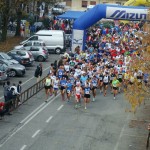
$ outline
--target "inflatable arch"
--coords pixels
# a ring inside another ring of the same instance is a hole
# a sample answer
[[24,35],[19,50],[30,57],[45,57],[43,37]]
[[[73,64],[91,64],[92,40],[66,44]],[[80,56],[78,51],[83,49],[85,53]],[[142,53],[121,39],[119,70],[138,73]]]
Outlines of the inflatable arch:
[[95,7],[88,11],[75,21],[73,27],[73,31],[72,46],[72,50],[74,53],[74,49],[78,46],[80,46],[81,49],[84,49],[86,36],[85,38],[86,33],[86,29],[88,28],[103,18],[109,19],[122,20],[130,20],[135,21],[144,20],[148,20],[148,8],[144,7],[138,7],[124,6],[108,5],[102,4],[98,4],[100,5],[96,5]]

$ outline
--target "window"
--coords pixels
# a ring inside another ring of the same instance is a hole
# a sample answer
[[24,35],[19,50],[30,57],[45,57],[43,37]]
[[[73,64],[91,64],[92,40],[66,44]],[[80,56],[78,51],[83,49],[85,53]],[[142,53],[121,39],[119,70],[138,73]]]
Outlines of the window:
[[39,48],[35,47],[31,47],[30,51],[39,51]]
[[17,54],[21,56],[25,56],[27,54],[25,52],[21,51],[17,51]]
[[38,36],[34,36],[29,39],[30,40],[38,40]]
[[5,59],[1,56],[0,54],[0,59]]
[[88,3],[88,1],[82,1],[82,7],[87,7]]
[[96,5],[96,1],[90,1],[90,5]]
[[26,42],[28,43],[24,44],[24,47],[28,46],[32,46],[32,42]]

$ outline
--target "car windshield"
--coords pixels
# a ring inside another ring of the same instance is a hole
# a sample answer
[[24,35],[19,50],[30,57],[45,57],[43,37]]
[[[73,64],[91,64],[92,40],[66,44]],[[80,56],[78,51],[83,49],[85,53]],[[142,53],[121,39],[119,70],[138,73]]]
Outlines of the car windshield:
[[12,58],[6,54],[4,53],[3,52],[3,57],[7,60],[11,60]]
[[12,65],[13,63],[12,62],[7,60],[3,60],[3,61],[5,64],[6,65]]
[[1,71],[5,71],[7,67],[7,65],[5,64],[0,64],[0,69]]
[[21,56],[25,56],[27,54],[23,51],[17,51],[17,54]]

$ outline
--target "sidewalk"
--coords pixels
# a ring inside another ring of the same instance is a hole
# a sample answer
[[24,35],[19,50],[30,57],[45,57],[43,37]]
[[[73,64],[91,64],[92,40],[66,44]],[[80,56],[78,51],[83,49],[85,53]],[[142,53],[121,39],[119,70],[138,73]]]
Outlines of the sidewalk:
[[128,144],[128,147],[126,147],[127,150],[146,150],[146,146],[148,133],[148,123],[150,123],[150,101],[148,100],[147,100],[145,105],[143,104],[138,108],[136,114],[130,113],[129,114],[127,118],[127,122],[124,126],[122,130],[120,135],[119,140],[120,141],[117,149],[115,150],[120,150],[125,149],[125,145],[127,146]]

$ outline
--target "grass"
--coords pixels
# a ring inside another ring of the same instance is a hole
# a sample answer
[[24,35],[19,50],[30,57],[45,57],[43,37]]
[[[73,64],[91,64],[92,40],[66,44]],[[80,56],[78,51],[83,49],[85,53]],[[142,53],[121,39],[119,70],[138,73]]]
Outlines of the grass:
[[15,47],[13,46],[19,45],[19,43],[25,38],[19,37],[8,37],[6,41],[4,42],[0,42],[0,52],[7,52],[13,49]]

